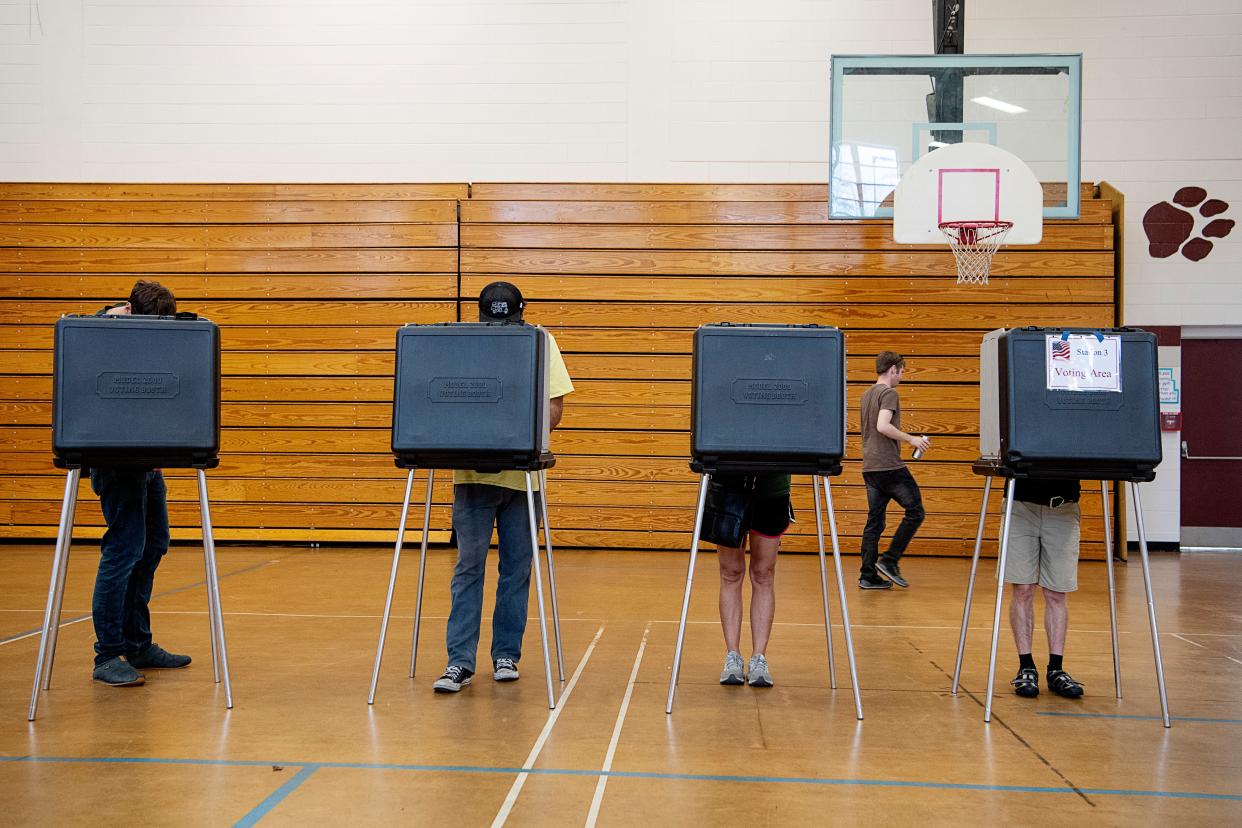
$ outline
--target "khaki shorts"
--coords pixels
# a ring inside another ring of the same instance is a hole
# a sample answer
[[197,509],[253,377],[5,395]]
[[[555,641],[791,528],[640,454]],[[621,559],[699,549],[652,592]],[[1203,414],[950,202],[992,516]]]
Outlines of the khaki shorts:
[[1080,533],[1080,510],[1077,502],[1054,507],[1015,501],[1012,510],[1004,582],[1018,584],[1038,584],[1045,589],[1064,593],[1076,591]]

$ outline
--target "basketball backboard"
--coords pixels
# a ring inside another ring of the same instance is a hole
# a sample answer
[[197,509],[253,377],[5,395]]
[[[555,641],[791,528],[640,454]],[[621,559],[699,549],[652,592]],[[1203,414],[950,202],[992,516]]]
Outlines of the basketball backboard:
[[[967,142],[988,144],[1010,152],[1032,170],[1041,188],[1042,218],[1077,218],[1079,214],[1081,54],[1050,54],[1042,55],[1008,55],[832,56],[830,219],[892,217],[894,189],[913,164],[932,151]],[[957,179],[961,187],[985,187],[982,177]]]
[[1006,244],[1038,244],[1042,237],[1043,215],[1043,189],[1032,170],[1014,154],[987,143],[965,142],[940,147],[924,155],[908,168],[894,191],[893,235],[896,242],[909,244],[945,244],[942,224],[953,222],[1010,222]]

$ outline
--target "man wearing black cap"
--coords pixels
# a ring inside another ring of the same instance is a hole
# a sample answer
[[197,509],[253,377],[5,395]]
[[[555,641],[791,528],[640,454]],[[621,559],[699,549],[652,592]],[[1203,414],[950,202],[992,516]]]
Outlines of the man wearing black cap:
[[[480,632],[487,553],[494,525],[498,536],[498,579],[494,612],[491,651],[494,681],[516,681],[527,614],[532,559],[525,473],[516,470],[491,474],[459,469],[454,476],[453,527],[457,538],[458,558],[451,584],[452,605],[446,631],[448,667],[433,685],[436,692],[457,692],[470,683],[475,672],[477,647]],[[518,287],[506,282],[493,282],[482,289],[479,299],[479,321],[521,323],[525,304]],[[550,427],[558,426],[563,412],[563,397],[574,389],[555,339],[549,334],[548,375]]]

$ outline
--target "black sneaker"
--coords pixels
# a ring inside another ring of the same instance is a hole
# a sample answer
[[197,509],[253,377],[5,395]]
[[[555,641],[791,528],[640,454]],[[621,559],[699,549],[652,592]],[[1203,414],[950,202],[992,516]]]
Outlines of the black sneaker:
[[892,589],[893,583],[882,578],[876,577],[874,578],[860,578],[858,584],[861,589],[872,589],[879,590]]
[[145,684],[145,678],[129,663],[119,656],[111,659],[95,667],[92,674],[93,680],[115,687],[139,686]]
[[433,685],[435,692],[444,693],[457,693],[465,686],[471,683],[473,671],[457,665],[453,665],[446,668],[444,674],[435,681]]
[[509,682],[518,680],[520,678],[516,662],[510,658],[499,658],[494,661],[494,670],[493,677],[496,682]]
[[1035,697],[1039,695],[1038,672],[1035,668],[1021,668],[1011,683],[1013,685],[1015,694],[1022,697],[1031,698]]
[[1049,688],[1055,693],[1065,698],[1080,698],[1084,693],[1082,684],[1073,679],[1069,674],[1062,670],[1052,670],[1047,672],[1046,676]]
[[192,660],[189,655],[169,653],[157,644],[153,643],[139,653],[126,656],[127,661],[136,669],[176,669],[188,666]]
[[909,585],[908,581],[901,575],[898,564],[894,563],[891,564],[881,560],[877,562],[876,567],[879,572],[898,586],[906,589]]

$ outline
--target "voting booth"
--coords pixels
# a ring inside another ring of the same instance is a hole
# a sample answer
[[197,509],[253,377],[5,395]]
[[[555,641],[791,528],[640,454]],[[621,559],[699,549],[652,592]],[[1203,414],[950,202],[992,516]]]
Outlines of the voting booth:
[[[1157,343],[1154,334],[1134,328],[1089,329],[1054,327],[993,330],[984,337],[980,350],[980,458],[971,468],[984,477],[984,491],[960,634],[952,691],[957,694],[974,585],[992,479],[998,477],[1006,480],[1005,505],[998,556],[999,571],[1003,573],[1008,553],[1009,521],[1017,479],[1099,480],[1103,509],[1116,697],[1122,697],[1107,481],[1130,482],[1136,517],[1162,717],[1165,728],[1170,725],[1138,483],[1151,481],[1162,458],[1158,416]],[[998,577],[984,720],[990,722],[996,657],[1004,587],[1003,578]]]
[[721,323],[701,326],[694,335],[692,380],[691,469],[700,474],[700,488],[678,634],[665,711],[671,714],[678,681],[694,573],[710,479],[716,474],[809,474],[813,483],[830,685],[836,687],[820,494],[821,481],[826,503],[857,717],[863,718],[829,477],[839,475],[845,450],[845,343],[840,329],[820,325],[738,324]]
[[535,470],[555,464],[549,449],[548,333],[541,327],[517,323],[451,323],[432,325],[407,325],[397,332],[392,431],[392,450],[398,466],[430,468],[469,468],[482,471]]
[[552,345],[546,329],[520,322],[409,324],[397,330],[391,444],[396,466],[409,470],[367,703],[374,703],[416,469],[427,469],[417,597],[409,676],[415,676],[432,493],[437,469],[465,469],[488,473],[515,471],[524,473],[549,706],[555,707],[540,567],[535,482],[543,494],[539,499],[546,547],[556,649],[561,682],[565,680],[547,503],[546,469],[556,464],[550,446],[549,362]]
[[233,705],[205,471],[218,465],[220,422],[220,344],[218,327],[212,322],[184,312],[175,316],[66,316],[57,321],[54,334],[52,444],[54,466],[68,470],[28,719],[35,720],[40,691],[49,689],[59,626],[79,480],[84,467],[195,468],[197,473],[207,579],[213,667],[216,683],[223,681],[227,708]]
[[813,325],[717,325],[704,325],[695,332],[692,395],[692,456],[695,463],[718,471],[771,469],[785,473],[796,471],[824,475],[837,475],[845,452],[845,353],[843,333],[836,328]]

